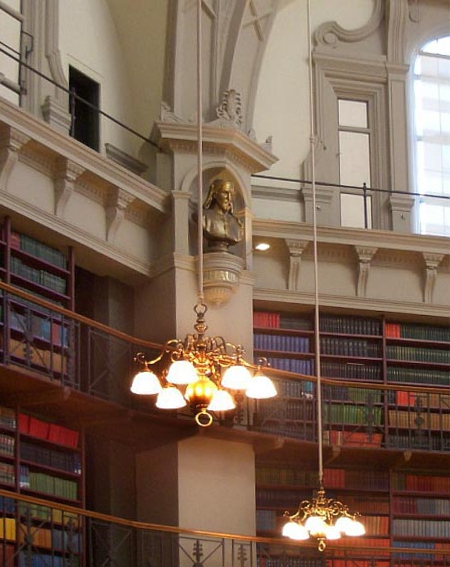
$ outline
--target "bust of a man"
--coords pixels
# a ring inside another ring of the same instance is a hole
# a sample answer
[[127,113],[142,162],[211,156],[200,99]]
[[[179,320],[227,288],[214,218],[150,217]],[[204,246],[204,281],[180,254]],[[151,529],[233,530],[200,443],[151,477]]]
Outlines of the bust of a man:
[[229,246],[234,245],[241,241],[243,237],[243,227],[241,223],[233,214],[233,198],[235,190],[234,185],[231,181],[220,179],[216,179],[211,184],[205,201],[203,207],[203,233],[208,245],[208,251],[227,251]]

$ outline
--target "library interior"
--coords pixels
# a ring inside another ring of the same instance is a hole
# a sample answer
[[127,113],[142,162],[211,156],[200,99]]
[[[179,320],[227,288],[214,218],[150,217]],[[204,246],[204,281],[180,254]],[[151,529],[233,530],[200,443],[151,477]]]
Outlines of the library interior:
[[0,567],[450,567],[450,0],[16,0],[0,0]]

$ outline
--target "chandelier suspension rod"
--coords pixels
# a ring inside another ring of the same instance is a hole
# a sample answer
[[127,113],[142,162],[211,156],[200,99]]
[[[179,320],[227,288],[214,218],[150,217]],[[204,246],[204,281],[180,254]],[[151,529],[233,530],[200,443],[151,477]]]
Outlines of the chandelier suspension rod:
[[314,315],[315,335],[315,358],[317,382],[317,391],[316,395],[317,403],[317,426],[319,461],[319,486],[323,488],[323,435],[322,414],[321,363],[320,340],[319,327],[320,323],[319,308],[319,286],[318,263],[317,228],[316,184],[315,163],[315,153],[316,141],[314,107],[313,76],[312,67],[312,46],[311,23],[311,13],[310,0],[307,0],[307,26],[308,48],[309,95],[310,99],[309,109],[310,113],[310,142],[312,194],[313,251],[314,269],[314,307],[315,311]]
[[198,219],[197,226],[198,248],[198,262],[197,266],[198,272],[198,299],[199,303],[203,303],[204,298],[203,281],[203,234],[202,211],[203,181],[203,162],[202,149],[203,143],[202,120],[202,108],[203,104],[202,97],[203,90],[202,71],[202,28],[201,24],[202,8],[202,0],[197,0],[197,156],[198,178],[198,192],[197,215]]

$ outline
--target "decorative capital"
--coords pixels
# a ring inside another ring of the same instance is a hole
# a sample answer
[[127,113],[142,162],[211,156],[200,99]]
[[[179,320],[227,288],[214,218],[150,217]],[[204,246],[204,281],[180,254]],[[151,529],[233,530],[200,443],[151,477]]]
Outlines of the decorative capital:
[[85,169],[67,158],[61,157],[55,161],[53,177],[54,177],[55,208],[55,215],[62,218],[68,202],[73,192],[75,184],[82,174],[84,173]]

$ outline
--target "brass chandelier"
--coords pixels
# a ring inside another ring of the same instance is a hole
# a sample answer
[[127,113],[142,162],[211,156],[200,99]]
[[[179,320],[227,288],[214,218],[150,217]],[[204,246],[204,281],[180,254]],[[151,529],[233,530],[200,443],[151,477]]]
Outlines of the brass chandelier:
[[[198,425],[206,427],[212,424],[213,420],[212,412],[225,412],[235,409],[237,399],[243,397],[243,393],[249,398],[259,399],[275,397],[277,393],[274,384],[262,371],[266,359],[261,359],[258,365],[253,364],[243,359],[244,351],[241,345],[235,345],[218,336],[210,337],[205,335],[207,328],[205,317],[207,307],[204,302],[203,285],[203,239],[202,212],[203,179],[202,146],[202,99],[201,8],[202,0],[197,0],[197,129],[198,205],[197,215],[198,223],[198,301],[194,308],[196,314],[195,333],[187,335],[184,340],[170,339],[164,345],[159,355],[153,359],[148,360],[142,352],[135,355],[135,361],[141,363],[143,369],[134,377],[131,387],[132,392],[139,395],[157,395],[156,406],[162,409],[173,410],[181,408],[189,404]],[[159,377],[150,367],[160,368]]]
[[312,213],[313,235],[315,329],[315,357],[317,380],[317,427],[319,462],[319,488],[316,496],[311,501],[303,500],[299,505],[298,511],[292,515],[288,512],[283,513],[287,521],[282,528],[282,535],[295,540],[307,540],[310,536],[317,539],[319,551],[324,551],[326,547],[326,541],[339,539],[343,536],[362,536],[365,532],[364,525],[360,522],[358,513],[351,513],[346,505],[337,500],[326,497],[323,482],[323,439],[321,374],[319,303],[317,232],[316,183],[315,170],[315,145],[316,141],[314,115],[312,71],[312,55],[310,13],[310,0],[307,0],[307,29],[308,39],[310,102],[310,135],[312,187]]

